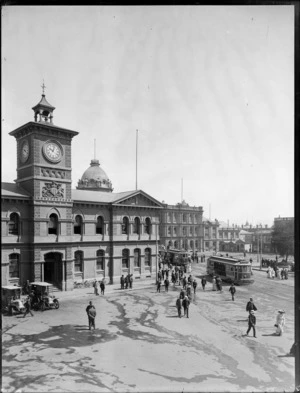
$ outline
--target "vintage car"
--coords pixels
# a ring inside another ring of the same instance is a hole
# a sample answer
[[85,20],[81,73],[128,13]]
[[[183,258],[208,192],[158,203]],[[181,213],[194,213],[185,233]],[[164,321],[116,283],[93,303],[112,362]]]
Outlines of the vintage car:
[[2,286],[1,291],[1,295],[2,311],[4,312],[8,312],[11,316],[15,313],[19,314],[20,313],[24,313],[25,309],[24,304],[25,298],[23,299],[21,295],[22,291],[22,288],[18,286],[13,285],[9,285],[7,286]]
[[43,310],[52,309],[58,309],[59,307],[59,302],[57,298],[53,295],[53,285],[49,283],[45,282],[31,282],[30,284],[30,288],[32,300],[32,308],[37,311],[38,310],[45,311]]

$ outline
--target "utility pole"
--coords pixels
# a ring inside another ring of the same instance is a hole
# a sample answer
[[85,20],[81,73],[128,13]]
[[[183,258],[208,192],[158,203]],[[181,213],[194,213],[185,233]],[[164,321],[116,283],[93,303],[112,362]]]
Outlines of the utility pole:
[[158,279],[158,226],[157,222],[155,226],[156,230],[156,282]]
[[138,128],[136,131],[136,190],[138,189],[137,174],[138,168],[137,170],[138,164]]

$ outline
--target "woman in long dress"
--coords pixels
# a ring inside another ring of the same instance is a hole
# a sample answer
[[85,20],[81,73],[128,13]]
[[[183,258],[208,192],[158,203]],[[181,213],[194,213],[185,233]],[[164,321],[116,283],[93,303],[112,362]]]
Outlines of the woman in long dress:
[[212,290],[215,291],[217,290],[216,281],[215,275],[212,280]]
[[95,284],[95,289],[94,287],[95,291],[95,295],[99,295],[99,287],[100,289],[99,281],[96,281]]
[[280,336],[282,335],[284,331],[285,321],[285,311],[281,310],[279,310],[276,318],[276,322],[275,326],[276,328],[276,333],[279,337]]

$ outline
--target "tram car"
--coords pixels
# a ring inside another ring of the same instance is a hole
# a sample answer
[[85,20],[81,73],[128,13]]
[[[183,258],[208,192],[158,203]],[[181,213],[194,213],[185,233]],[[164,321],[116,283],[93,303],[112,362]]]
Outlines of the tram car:
[[207,274],[211,276],[218,276],[224,281],[233,282],[238,285],[249,284],[253,283],[255,281],[251,276],[251,263],[247,261],[239,259],[228,257],[212,256],[207,259]]

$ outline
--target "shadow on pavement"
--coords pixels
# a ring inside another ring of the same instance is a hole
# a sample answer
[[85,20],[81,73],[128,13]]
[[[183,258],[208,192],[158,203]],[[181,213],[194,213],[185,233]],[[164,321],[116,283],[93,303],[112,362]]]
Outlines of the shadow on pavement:
[[176,315],[172,316],[166,316],[166,318],[180,318]]
[[276,336],[280,337],[275,333],[271,333],[273,334],[262,334],[262,336]]

